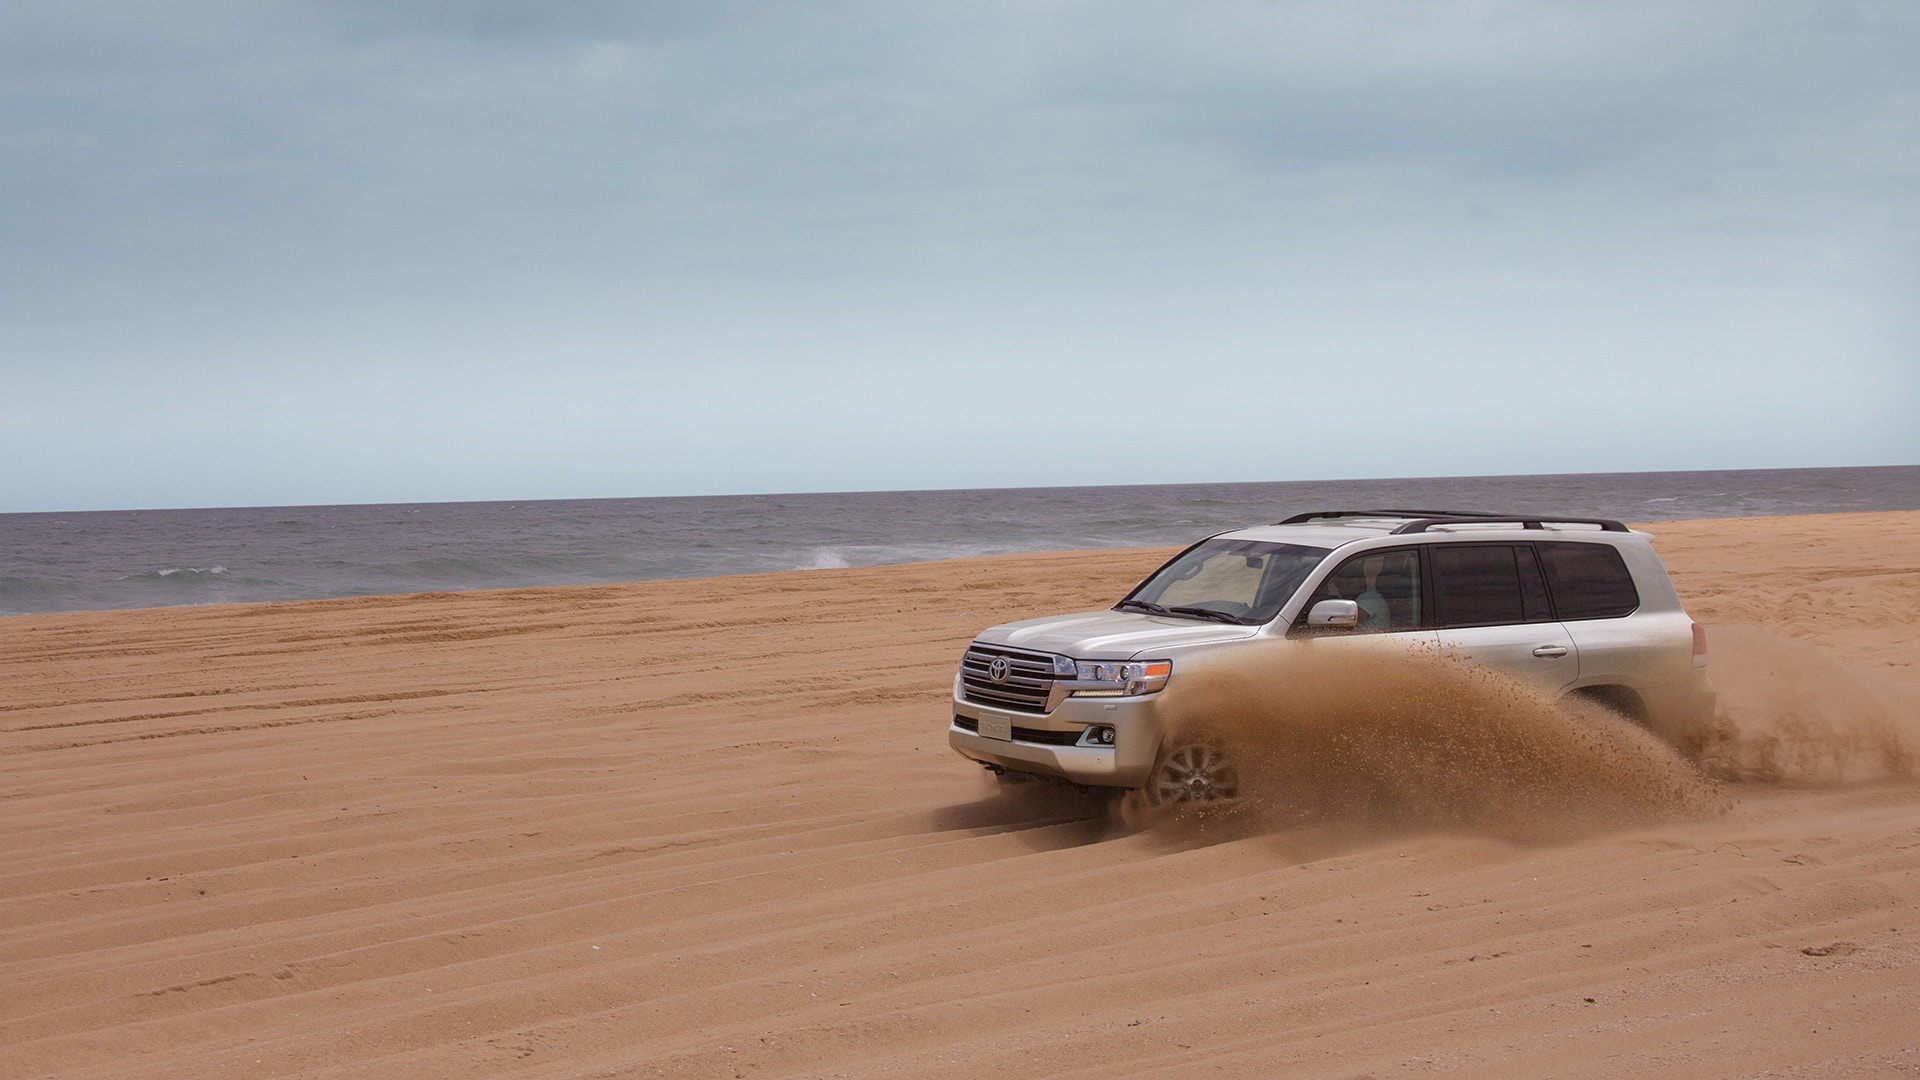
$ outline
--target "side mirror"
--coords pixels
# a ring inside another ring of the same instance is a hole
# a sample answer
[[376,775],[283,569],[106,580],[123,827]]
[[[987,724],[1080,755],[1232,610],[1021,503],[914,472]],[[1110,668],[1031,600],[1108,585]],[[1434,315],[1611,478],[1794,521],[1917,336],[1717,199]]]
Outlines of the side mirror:
[[1336,628],[1349,629],[1358,626],[1360,612],[1356,600],[1330,599],[1317,602],[1309,612],[1307,622],[1309,628]]

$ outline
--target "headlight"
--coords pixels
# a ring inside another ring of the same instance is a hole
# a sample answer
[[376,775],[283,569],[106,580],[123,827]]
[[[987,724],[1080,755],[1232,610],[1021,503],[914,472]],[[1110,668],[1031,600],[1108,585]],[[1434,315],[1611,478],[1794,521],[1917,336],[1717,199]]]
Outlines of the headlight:
[[1075,661],[1075,674],[1071,692],[1078,696],[1134,696],[1158,692],[1166,685],[1171,673],[1171,661]]

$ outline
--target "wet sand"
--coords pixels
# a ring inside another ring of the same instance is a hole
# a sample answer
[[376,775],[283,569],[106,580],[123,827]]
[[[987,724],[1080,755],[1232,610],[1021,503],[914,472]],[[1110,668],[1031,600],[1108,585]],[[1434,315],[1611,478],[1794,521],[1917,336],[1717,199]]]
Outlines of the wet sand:
[[[945,746],[946,700],[959,651],[976,629],[1011,618],[1107,605],[1168,552],[1140,550],[1007,556],[905,566],[623,585],[10,618],[0,630],[0,1076],[620,1077],[1085,1075],[1328,1076],[1875,1076],[1920,1071],[1920,784],[1894,770],[1779,771],[1725,784],[1731,810],[1551,843],[1338,820],[1250,832],[1202,816],[1130,830],[1081,798],[1031,787],[1002,795]],[[1920,714],[1920,512],[1649,525],[1693,614],[1709,627],[1716,677],[1733,718],[1795,746],[1877,710],[1901,728]]]

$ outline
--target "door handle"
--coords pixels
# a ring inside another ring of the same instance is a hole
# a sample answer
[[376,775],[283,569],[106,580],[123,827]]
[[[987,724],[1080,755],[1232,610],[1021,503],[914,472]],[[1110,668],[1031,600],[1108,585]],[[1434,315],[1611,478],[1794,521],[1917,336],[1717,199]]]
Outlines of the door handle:
[[1542,645],[1532,650],[1532,655],[1542,658],[1559,658],[1565,656],[1568,651],[1565,647],[1557,645]]

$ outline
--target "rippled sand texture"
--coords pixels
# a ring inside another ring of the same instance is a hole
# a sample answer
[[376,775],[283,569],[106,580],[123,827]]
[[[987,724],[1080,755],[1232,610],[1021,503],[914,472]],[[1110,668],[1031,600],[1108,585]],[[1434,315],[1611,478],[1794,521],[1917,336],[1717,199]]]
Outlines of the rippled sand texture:
[[[1502,786],[1504,742],[1466,738],[1467,752],[1419,747],[1428,769],[1364,759],[1394,799],[1324,800],[1303,813],[1177,815],[1131,827],[1089,801],[1030,787],[999,795],[944,745],[947,694],[957,653],[974,630],[999,620],[1108,604],[1166,552],[1069,553],[680,582],[4,619],[0,630],[0,1077],[1280,1076],[1873,1076],[1920,1070],[1920,793],[1910,757],[1920,680],[1920,513],[1666,523],[1652,528],[1693,613],[1709,626],[1727,713],[1714,790],[1682,786],[1670,806],[1641,797],[1674,779],[1626,739],[1583,750],[1557,735],[1528,735],[1512,753],[1518,780]],[[1516,829],[1598,808],[1585,828]]]

